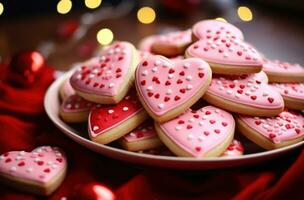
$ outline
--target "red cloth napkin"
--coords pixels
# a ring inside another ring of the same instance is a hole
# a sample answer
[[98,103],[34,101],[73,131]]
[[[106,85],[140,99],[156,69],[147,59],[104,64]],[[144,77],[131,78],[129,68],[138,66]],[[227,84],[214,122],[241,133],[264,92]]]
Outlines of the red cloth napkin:
[[[29,151],[40,145],[60,146],[67,154],[69,166],[67,177],[59,189],[47,199],[60,199],[64,196],[68,199],[78,199],[82,196],[88,195],[88,191],[83,189],[87,184],[96,183],[102,184],[110,188],[118,199],[146,200],[153,199],[233,199],[304,199],[304,193],[304,151],[297,151],[276,160],[244,168],[220,170],[212,170],[200,172],[186,172],[145,167],[132,165],[96,154],[77,144],[65,136],[50,122],[43,110],[43,99],[45,91],[53,79],[54,69],[48,68],[44,73],[38,83],[33,88],[18,89],[4,82],[0,82],[0,154],[14,150],[25,150]],[[0,200],[11,200],[20,199],[25,200],[40,199],[42,198],[3,186],[0,189]],[[93,199],[88,197],[82,199]]]

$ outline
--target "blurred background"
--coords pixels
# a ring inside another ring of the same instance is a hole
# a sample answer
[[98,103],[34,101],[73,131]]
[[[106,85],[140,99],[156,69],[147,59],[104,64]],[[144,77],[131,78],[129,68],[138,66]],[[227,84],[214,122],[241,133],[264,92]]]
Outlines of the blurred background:
[[214,19],[227,21],[237,26],[243,31],[247,41],[253,44],[268,58],[285,60],[290,62],[304,64],[303,48],[304,40],[304,2],[300,0],[257,0],[253,1],[237,0],[42,0],[0,0],[0,61],[4,62],[12,55],[20,50],[37,49],[47,58],[49,64],[58,69],[68,69],[72,63],[82,61],[90,57],[100,46],[108,44],[114,40],[127,40],[137,45],[141,38],[151,35],[190,28],[196,22],[203,19]]

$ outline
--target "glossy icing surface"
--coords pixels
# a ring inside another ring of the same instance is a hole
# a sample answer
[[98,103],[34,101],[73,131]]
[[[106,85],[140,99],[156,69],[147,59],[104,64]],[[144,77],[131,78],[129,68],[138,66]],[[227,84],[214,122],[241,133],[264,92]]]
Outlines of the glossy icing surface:
[[156,132],[154,128],[154,125],[152,120],[150,121],[149,119],[149,121],[144,123],[139,126],[134,130],[128,134],[123,137],[127,142],[134,142],[144,140],[150,138],[156,138],[158,137]]
[[267,117],[269,118],[261,117],[240,116],[240,119],[244,122],[251,128],[266,138],[274,143],[279,143],[290,140],[295,139],[304,135],[304,117],[299,113],[291,111],[285,110],[276,117]]
[[304,101],[304,83],[271,83],[270,85],[278,91],[282,96],[287,97],[293,98],[297,99],[302,100]]
[[75,73],[71,76],[70,82],[74,89],[77,88],[77,89],[86,93],[90,93],[109,96],[115,96],[123,84],[126,84],[126,77],[131,69],[132,60],[134,56],[133,47],[130,43],[126,42],[117,42],[102,50],[99,56],[91,59],[89,62],[84,63],[84,65],[78,68]]
[[63,152],[59,148],[55,147],[46,146],[42,146],[35,149],[31,152],[19,151],[13,151],[5,153],[0,156],[0,173],[18,178],[20,179],[27,180],[39,183],[46,183],[50,181],[55,177],[63,170],[64,170],[67,164],[66,158]]
[[212,34],[222,34],[224,33],[231,36],[233,38],[238,38],[243,40],[244,38],[242,33],[238,28],[233,25],[229,23],[215,20],[204,20],[199,22],[198,22],[194,25],[192,29],[193,33],[197,38],[202,39],[210,39]]
[[234,139],[223,154],[222,155],[221,157],[235,157],[240,156],[244,154],[244,148],[241,142],[235,139]]
[[89,116],[88,125],[89,133],[91,137],[95,137],[116,126],[122,123],[126,120],[132,117],[143,109],[136,95],[135,89],[133,88],[129,94],[122,100],[117,104],[115,105],[102,105],[98,104],[94,107],[92,109]]
[[166,46],[166,45],[175,46],[185,46],[191,43],[192,40],[191,35],[192,34],[191,30],[185,30],[187,31],[182,31],[170,32],[165,34],[159,35],[155,37],[153,42],[152,45],[156,44]]
[[[304,73],[304,67],[298,64],[292,64],[290,63],[277,60],[272,60],[274,61],[269,60],[265,60],[264,64],[263,65],[263,71],[268,72],[286,73],[290,73],[294,74],[299,73]],[[303,80],[304,82],[304,79]]]
[[161,56],[150,56],[143,60],[139,65],[136,72],[136,82],[138,91],[151,111],[157,115],[161,115],[177,107],[186,102],[203,87],[209,84],[210,69],[208,64],[200,59],[193,58],[182,60],[178,60],[173,62]]
[[61,107],[64,112],[75,112],[88,111],[92,108],[91,107],[95,105],[95,104],[84,99],[76,94],[73,95],[68,97],[67,97],[62,103]]
[[267,84],[267,79],[266,75],[262,72],[254,74],[235,76],[214,75],[212,79],[211,84],[207,91],[209,93],[236,103],[240,103],[242,104],[260,108],[267,108],[271,109],[280,108],[284,106],[284,102],[281,95],[275,90]]
[[235,122],[231,114],[225,111],[212,106],[206,106],[196,111],[188,110],[183,114],[176,118],[168,122],[161,124],[160,126],[166,136],[182,149],[190,154],[195,157],[200,157],[220,144],[226,139],[234,133]]

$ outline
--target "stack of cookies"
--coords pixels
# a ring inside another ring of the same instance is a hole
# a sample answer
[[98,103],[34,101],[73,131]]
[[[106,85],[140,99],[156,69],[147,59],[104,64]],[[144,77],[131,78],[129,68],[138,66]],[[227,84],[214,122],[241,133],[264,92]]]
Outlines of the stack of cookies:
[[170,155],[194,157],[241,156],[244,151],[243,145],[235,139],[235,132],[240,133],[259,146],[267,150],[284,147],[301,141],[304,137],[304,118],[300,111],[304,109],[304,68],[297,64],[291,64],[284,62],[267,60],[255,47],[245,41],[242,31],[229,23],[211,20],[197,22],[191,29],[160,35],[153,35],[142,40],[137,50],[131,43],[118,41],[102,49],[97,56],[81,64],[68,80],[62,85],[60,93],[63,100],[60,112],[62,119],[69,123],[87,122],[89,136],[91,140],[101,144],[109,144],[114,141],[119,141],[122,148],[130,151],[141,152],[148,152]]

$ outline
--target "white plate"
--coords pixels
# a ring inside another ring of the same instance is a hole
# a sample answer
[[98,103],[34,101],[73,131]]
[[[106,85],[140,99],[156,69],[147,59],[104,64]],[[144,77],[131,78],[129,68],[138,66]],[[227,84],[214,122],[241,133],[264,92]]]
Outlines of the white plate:
[[251,153],[239,157],[229,158],[222,157],[210,158],[203,158],[199,159],[193,158],[176,157],[152,155],[139,153],[135,153],[109,146],[95,143],[80,135],[80,131],[72,127],[61,120],[58,114],[59,112],[60,102],[58,93],[60,86],[63,82],[71,73],[70,72],[63,75],[52,84],[47,91],[44,101],[44,106],[47,114],[56,126],[66,135],[76,142],[91,150],[106,156],[132,163],[151,166],[170,168],[188,170],[200,170],[241,166],[248,165],[276,158],[298,148],[302,148],[304,141],[290,146],[279,149],[268,151],[262,151],[250,142],[245,143],[246,150],[250,149]]

